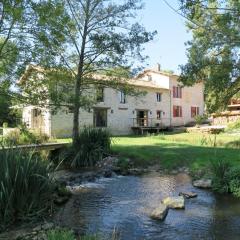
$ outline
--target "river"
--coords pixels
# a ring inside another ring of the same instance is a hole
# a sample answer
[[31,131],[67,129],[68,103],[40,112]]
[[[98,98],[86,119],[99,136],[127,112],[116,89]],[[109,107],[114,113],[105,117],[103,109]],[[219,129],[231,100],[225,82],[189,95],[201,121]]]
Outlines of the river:
[[[79,190],[71,199],[57,214],[55,218],[56,222],[62,226],[67,227],[84,234],[95,233],[109,234],[116,228],[119,232],[122,240],[191,240],[193,239],[240,240],[240,200],[227,195],[219,195],[207,190],[203,190],[194,188],[191,183],[191,179],[187,174],[169,175],[161,175],[157,173],[152,173],[140,177],[130,176],[120,176],[107,179],[103,178],[94,183],[90,183],[82,184]],[[177,196],[180,191],[193,191],[199,194],[197,198],[186,200],[185,210],[170,210],[166,219],[162,222],[153,220],[148,216],[154,208],[157,207],[163,198],[169,196]]]

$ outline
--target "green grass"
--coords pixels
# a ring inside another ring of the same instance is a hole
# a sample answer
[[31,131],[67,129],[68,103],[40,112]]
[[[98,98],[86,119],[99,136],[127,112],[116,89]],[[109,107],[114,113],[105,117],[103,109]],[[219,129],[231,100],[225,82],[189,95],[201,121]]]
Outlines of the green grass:
[[139,137],[118,137],[113,139],[113,151],[123,156],[133,159],[136,166],[147,166],[155,164],[158,164],[165,168],[170,169],[183,166],[187,166],[193,169],[197,169],[207,167],[211,161],[220,158],[229,161],[233,164],[240,164],[240,152],[238,148],[229,147],[231,142],[239,141],[239,137],[234,137],[226,134],[216,135],[216,141],[214,135],[199,134],[191,133],[180,133],[178,134],[168,134],[155,136]]
[[[143,166],[143,167],[155,164],[158,164],[164,168],[171,169],[178,167],[186,166],[193,170],[196,169],[208,167],[210,162],[219,159],[230,161],[234,165],[240,164],[240,136],[223,133],[218,135],[195,133],[166,133],[155,136],[138,136],[114,137],[112,147],[113,152],[123,157],[127,157],[133,159],[136,166]],[[71,142],[71,139],[59,139],[58,142]]]

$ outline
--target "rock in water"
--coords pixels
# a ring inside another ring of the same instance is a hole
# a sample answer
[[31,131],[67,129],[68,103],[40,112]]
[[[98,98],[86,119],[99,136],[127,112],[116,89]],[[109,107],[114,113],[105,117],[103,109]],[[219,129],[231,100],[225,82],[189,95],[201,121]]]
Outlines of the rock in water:
[[194,198],[198,196],[197,193],[191,192],[181,192],[180,191],[179,196],[182,196],[188,199],[190,198]]
[[168,213],[168,207],[166,205],[160,204],[160,206],[154,210],[153,211],[150,216],[152,219],[157,220],[161,220],[161,221],[165,219]]
[[199,179],[201,180],[197,180],[193,182],[193,186],[195,187],[202,188],[211,188],[212,186],[212,180],[210,179]]
[[177,197],[168,197],[162,200],[162,203],[168,207],[168,208],[177,209],[184,209],[185,207],[185,201],[183,196],[179,196]]

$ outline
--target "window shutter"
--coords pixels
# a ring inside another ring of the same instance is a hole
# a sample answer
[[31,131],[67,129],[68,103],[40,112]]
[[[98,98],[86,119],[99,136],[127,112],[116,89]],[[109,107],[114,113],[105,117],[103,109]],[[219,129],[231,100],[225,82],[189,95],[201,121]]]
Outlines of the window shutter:
[[173,106],[173,117],[176,117],[176,108],[177,107]]
[[176,88],[177,87],[173,86],[173,96],[175,99],[176,95]]
[[180,117],[182,117],[182,107],[180,105],[179,109],[180,107]]

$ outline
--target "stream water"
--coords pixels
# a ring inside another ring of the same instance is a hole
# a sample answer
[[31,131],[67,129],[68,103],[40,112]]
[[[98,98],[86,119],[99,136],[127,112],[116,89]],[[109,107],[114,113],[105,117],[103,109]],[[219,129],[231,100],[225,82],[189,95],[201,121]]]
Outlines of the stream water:
[[[162,176],[156,173],[140,177],[129,176],[106,179],[101,179],[94,183],[83,184],[79,190],[67,204],[58,213],[55,220],[61,225],[65,227],[69,227],[81,233],[97,233],[110,234],[115,227],[120,233],[122,240],[176,240],[195,239],[240,240],[240,200],[227,195],[216,195],[210,191],[197,189],[192,187],[191,180],[187,175],[183,174]],[[169,196],[177,196],[180,191],[193,191],[198,193],[198,197],[193,199],[186,200],[185,210],[170,210],[166,219],[162,222],[155,221],[149,218],[150,212],[160,203],[162,198]]]

